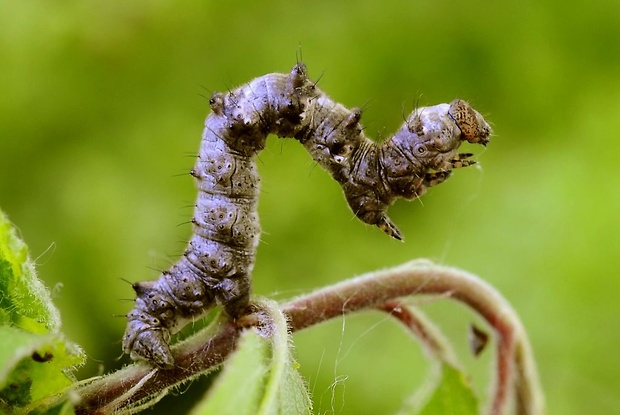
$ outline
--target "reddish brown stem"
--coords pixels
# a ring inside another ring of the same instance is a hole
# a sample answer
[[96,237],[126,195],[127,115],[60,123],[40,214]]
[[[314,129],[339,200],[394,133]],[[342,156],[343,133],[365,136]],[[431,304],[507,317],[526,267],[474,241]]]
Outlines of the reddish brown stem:
[[[340,283],[294,299],[281,305],[282,310],[288,317],[290,329],[294,332],[342,315],[362,310],[377,308],[394,314],[413,331],[419,334],[429,348],[434,347],[436,352],[442,349],[416,320],[414,315],[398,309],[399,298],[419,294],[440,294],[464,303],[480,314],[495,331],[497,338],[497,372],[490,413],[496,415],[503,413],[506,409],[510,391],[514,388],[516,395],[515,403],[518,415],[536,415],[544,413],[542,397],[535,368],[526,335],[515,313],[498,292],[477,277],[460,270],[418,261],[395,268],[370,274]],[[242,322],[234,323],[222,321],[200,332],[173,348],[176,365],[174,369],[155,371],[145,364],[133,364],[119,371],[94,381],[76,390],[79,400],[76,405],[78,414],[95,414],[112,409],[127,409],[149,399],[160,395],[173,386],[209,371],[221,364],[234,349],[242,326],[262,325],[260,316],[250,315]]]
[[419,294],[436,294],[446,295],[467,305],[481,315],[495,331],[497,338],[497,362],[495,386],[490,411],[493,415],[502,414],[506,407],[512,386],[514,385],[520,407],[519,414],[528,415],[543,413],[543,405],[537,375],[525,333],[514,311],[495,289],[475,276],[458,269],[440,266],[426,262],[417,261],[395,268],[369,274],[328,287],[295,299],[283,305],[283,311],[290,316],[290,323],[294,332],[332,318],[360,310],[379,307],[392,299]]
[[[76,390],[81,398],[76,405],[76,414],[101,414],[138,404],[143,401],[162,394],[171,387],[214,369],[222,363],[234,349],[240,333],[239,328],[230,322],[222,322],[217,331],[212,337],[206,339],[201,335],[194,336],[173,349],[173,355],[175,359],[175,368],[168,370],[158,370],[145,382],[129,396],[123,397],[126,392],[137,385],[144,378],[150,375],[155,368],[143,363],[135,363],[109,375],[94,381]],[[106,408],[106,412],[102,412],[102,408]]]

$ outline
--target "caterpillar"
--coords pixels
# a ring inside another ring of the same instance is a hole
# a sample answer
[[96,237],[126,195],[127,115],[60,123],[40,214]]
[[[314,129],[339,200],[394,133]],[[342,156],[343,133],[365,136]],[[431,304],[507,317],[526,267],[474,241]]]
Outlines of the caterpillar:
[[375,226],[396,240],[402,240],[401,232],[386,214],[387,207],[399,198],[412,199],[420,197],[430,187],[440,184],[450,177],[453,169],[473,165],[472,153],[457,153],[459,146],[465,141],[486,146],[492,131],[485,119],[465,101],[456,99],[450,103],[418,108],[412,112],[394,135],[380,144],[367,138],[360,123],[361,109],[350,110],[332,100],[308,78],[305,64],[297,63],[289,74],[273,73],[259,77],[232,91],[213,94],[209,101],[211,113],[206,119],[199,154],[191,174],[195,178],[198,194],[192,221],[193,233],[182,257],[154,281],[138,282],[132,284],[137,296],[133,310],[127,314],[128,324],[122,342],[123,351],[133,359],[145,360],[160,368],[172,368],[174,361],[168,343],[172,334],[181,329],[188,320],[202,315],[218,303],[233,320],[247,313],[251,287],[250,278],[260,233],[257,211],[259,179],[255,158],[265,146],[267,136],[292,137],[301,143],[316,162],[329,172],[340,185],[351,210],[363,222]]

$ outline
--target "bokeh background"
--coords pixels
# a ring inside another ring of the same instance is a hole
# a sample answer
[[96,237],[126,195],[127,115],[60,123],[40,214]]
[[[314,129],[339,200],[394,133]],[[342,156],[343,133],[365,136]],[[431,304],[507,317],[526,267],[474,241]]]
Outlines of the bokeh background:
[[[130,309],[133,291],[123,280],[154,279],[184,249],[195,192],[190,175],[211,92],[225,90],[268,72],[288,72],[301,52],[312,76],[329,95],[348,106],[366,106],[362,120],[369,135],[381,140],[397,128],[416,102],[427,106],[461,97],[469,101],[493,123],[496,135],[486,151],[476,148],[481,167],[459,171],[446,183],[430,191],[421,201],[397,203],[389,212],[407,238],[399,244],[353,218],[336,184],[312,162],[298,143],[271,138],[259,161],[263,182],[260,211],[264,231],[254,274],[255,293],[282,299],[362,273],[423,257],[474,272],[498,288],[515,307],[529,332],[551,414],[615,413],[620,406],[620,301],[620,175],[617,169],[620,145],[620,3],[611,0],[498,2],[484,1],[245,1],[16,1],[0,0],[0,205],[20,229],[62,313],[65,333],[87,351],[90,361],[78,374],[80,379],[117,368],[128,360],[117,360],[125,320],[113,317]],[[418,348],[396,324],[382,315],[370,313],[326,324],[295,335],[297,357],[314,397],[318,414],[392,414],[428,375],[428,363]],[[419,305],[447,330],[481,396],[486,394],[492,350],[476,360],[467,353],[466,327],[477,318],[460,306],[424,298]],[[196,381],[159,405],[150,413],[184,413],[203,392],[206,381]]]

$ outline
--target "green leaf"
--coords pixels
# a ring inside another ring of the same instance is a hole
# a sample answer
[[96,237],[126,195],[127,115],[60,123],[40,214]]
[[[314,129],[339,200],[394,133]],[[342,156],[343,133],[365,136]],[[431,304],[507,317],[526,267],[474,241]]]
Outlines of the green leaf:
[[0,211],[0,307],[2,311],[0,315],[0,324],[7,323],[25,329],[26,331],[38,333],[57,332],[60,328],[60,316],[58,311],[51,301],[49,292],[41,281],[37,278],[33,262],[29,259],[27,246],[17,235],[16,231],[4,213]]
[[268,340],[251,331],[242,334],[238,348],[227,363],[217,382],[209,392],[204,401],[191,412],[192,415],[220,414],[225,415],[229,414],[248,415],[256,414],[265,388],[265,380],[268,374],[270,349],[270,345]]
[[278,410],[270,413],[285,414],[295,414],[304,415],[312,413],[312,403],[306,385],[305,381],[297,370],[298,364],[294,361],[289,359],[286,364],[283,375],[278,398]]
[[269,337],[249,330],[242,334],[237,349],[225,366],[216,383],[203,400],[190,415],[234,415],[311,415],[312,404],[303,379],[296,369],[297,363],[292,359],[286,322],[276,303],[264,300],[263,305],[273,319],[274,328]]
[[421,410],[416,414],[423,415],[455,414],[464,415],[477,415],[479,412],[478,405],[478,401],[471,388],[464,378],[462,372],[447,364],[441,364],[441,375],[439,380],[429,399]]
[[9,412],[42,412],[44,408],[58,403],[62,398],[61,392],[74,382],[70,371],[84,361],[84,354],[77,346],[67,341],[60,331],[60,319],[59,312],[52,303],[49,292],[36,276],[33,262],[29,259],[26,245],[17,235],[15,229],[0,210],[0,339],[0,409]]

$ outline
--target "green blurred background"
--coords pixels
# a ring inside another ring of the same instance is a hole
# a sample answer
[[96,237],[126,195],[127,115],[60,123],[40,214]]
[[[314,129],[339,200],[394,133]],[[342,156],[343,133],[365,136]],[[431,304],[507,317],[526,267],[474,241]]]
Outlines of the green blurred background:
[[[269,72],[286,72],[294,65],[300,46],[311,75],[328,94],[348,107],[366,105],[362,120],[369,135],[381,139],[393,132],[416,101],[425,106],[461,97],[469,101],[493,123],[496,135],[486,151],[475,148],[482,167],[465,169],[418,201],[397,203],[389,212],[406,236],[404,245],[353,219],[337,185],[312,162],[298,143],[271,138],[260,158],[263,189],[259,208],[264,231],[254,274],[255,293],[282,299],[364,272],[424,257],[476,273],[498,288],[516,308],[530,334],[551,414],[609,414],[620,408],[620,317],[618,268],[620,253],[620,175],[616,167],[620,142],[620,3],[611,0],[498,2],[412,1],[303,2],[128,1],[0,1],[0,204],[21,231],[39,265],[40,276],[52,289],[68,335],[88,351],[89,364],[79,372],[80,379],[117,368],[125,321],[113,316],[131,308],[132,288],[121,280],[152,279],[184,249],[195,191],[189,174],[199,141],[211,91],[222,91]],[[315,398],[317,414],[391,414],[425,378],[429,366],[415,343],[394,323],[383,315],[372,313],[332,322],[296,335],[297,356]],[[463,308],[443,301],[421,300],[421,307],[447,329],[481,396],[487,391],[492,350],[476,360],[467,353],[466,327],[477,318]],[[159,404],[151,413],[184,412],[202,392],[206,381],[198,381]]]

